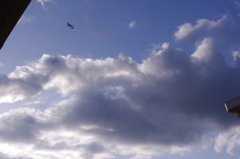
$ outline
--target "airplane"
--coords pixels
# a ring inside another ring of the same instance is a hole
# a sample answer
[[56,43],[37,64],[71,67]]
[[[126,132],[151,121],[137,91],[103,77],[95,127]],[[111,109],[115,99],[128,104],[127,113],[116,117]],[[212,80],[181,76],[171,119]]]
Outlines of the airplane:
[[67,22],[67,26],[68,26],[73,29],[74,29],[74,25],[72,25]]
[[57,63],[59,61],[55,60],[51,62],[53,63],[51,64]]

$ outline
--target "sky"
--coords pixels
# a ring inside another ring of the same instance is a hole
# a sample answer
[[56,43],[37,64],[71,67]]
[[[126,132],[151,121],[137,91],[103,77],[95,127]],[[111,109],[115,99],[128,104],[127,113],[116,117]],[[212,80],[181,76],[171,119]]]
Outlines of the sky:
[[[227,112],[224,103],[240,95],[240,0],[113,0],[32,0],[0,51],[0,159],[7,159],[182,159],[200,159],[204,158],[231,159],[240,159],[240,119],[235,115]],[[67,22],[74,25],[74,30],[67,26]]]

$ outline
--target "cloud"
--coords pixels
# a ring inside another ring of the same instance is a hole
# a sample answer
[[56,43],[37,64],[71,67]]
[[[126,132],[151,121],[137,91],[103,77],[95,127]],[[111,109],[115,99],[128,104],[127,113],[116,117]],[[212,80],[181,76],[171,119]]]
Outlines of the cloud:
[[0,63],[0,67],[6,66],[5,65],[5,64],[1,62]]
[[132,29],[135,28],[137,24],[136,21],[131,21],[128,26],[131,30]]
[[53,2],[55,0],[37,0],[37,2],[41,4],[44,9],[45,7],[45,3],[49,2]]
[[[239,81],[240,77],[239,58],[237,52],[232,56],[234,64],[230,66],[225,60],[223,54],[218,48],[219,41],[216,42],[215,36],[206,35],[226,35],[221,33],[217,33],[215,29],[209,32],[209,27],[204,27],[196,31],[193,26],[186,29],[183,24],[184,32],[180,26],[176,33],[179,40],[195,39],[191,43],[197,42],[194,52],[190,55],[178,48],[173,48],[167,43],[154,46],[148,58],[144,59],[142,63],[137,63],[130,57],[120,54],[117,58],[93,59],[84,59],[71,56],[53,56],[45,54],[38,60],[30,62],[24,66],[19,66],[10,75],[1,75],[0,80],[0,103],[12,103],[29,99],[35,99],[44,94],[49,90],[54,90],[62,97],[60,101],[50,106],[44,110],[40,110],[26,107],[14,109],[0,115],[0,139],[1,153],[5,156],[10,153],[12,158],[29,157],[31,153],[33,159],[43,158],[50,159],[52,155],[60,159],[67,158],[91,158],[96,159],[105,158],[114,159],[116,154],[127,155],[133,158],[149,158],[155,155],[181,153],[188,152],[197,145],[205,149],[214,144],[215,151],[219,152],[227,146],[227,151],[231,154],[239,144],[233,140],[239,137],[232,137],[233,129],[238,123],[237,117],[226,112],[223,103],[238,95],[240,86]],[[227,33],[228,25],[219,30]],[[218,132],[215,139],[207,137]],[[213,27],[223,24],[218,21]],[[200,37],[201,33],[205,33],[206,37]],[[204,19],[209,24],[215,23]],[[230,44],[225,46],[229,46],[229,52],[231,52]],[[223,134],[228,131],[230,135]]]
[[224,15],[222,18],[217,21],[210,21],[206,19],[202,19],[198,20],[194,26],[190,23],[186,23],[178,27],[178,31],[175,32],[175,38],[182,41],[186,42],[189,44],[197,44],[203,40],[204,38],[209,37],[214,38],[215,42],[216,43],[221,46],[222,45],[225,47],[229,48],[229,45],[238,45],[240,41],[240,36],[239,24],[230,17],[231,16]]
[[238,2],[236,1],[235,3],[238,8],[240,7],[240,2]]
[[218,135],[214,140],[214,150],[218,153],[222,151],[222,149],[226,149],[227,153],[231,154],[229,155],[234,155],[234,152],[238,152],[235,149],[239,147],[240,147],[240,137],[239,128],[235,127],[237,128],[234,128],[228,131],[220,133]]
[[23,24],[27,23],[31,23],[35,18],[34,16],[27,16],[23,15],[19,20],[18,23],[25,23]]
[[26,102],[25,105],[35,105],[40,104],[44,105],[45,103],[42,101],[37,101],[39,100],[36,101]]

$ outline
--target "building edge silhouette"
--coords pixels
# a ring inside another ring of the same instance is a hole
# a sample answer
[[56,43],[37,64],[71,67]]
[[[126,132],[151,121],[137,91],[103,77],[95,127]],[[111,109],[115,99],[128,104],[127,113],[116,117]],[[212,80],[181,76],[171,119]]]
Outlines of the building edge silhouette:
[[0,0],[0,50],[1,50],[5,42],[12,31],[22,15],[28,6],[30,4],[31,0]]

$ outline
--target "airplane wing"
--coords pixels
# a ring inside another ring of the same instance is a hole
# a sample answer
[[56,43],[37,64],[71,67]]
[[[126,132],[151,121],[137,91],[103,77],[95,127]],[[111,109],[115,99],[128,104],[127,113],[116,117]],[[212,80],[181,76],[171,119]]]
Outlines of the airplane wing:
[[74,29],[74,25],[72,25],[67,22],[67,26],[72,27],[70,28]]

